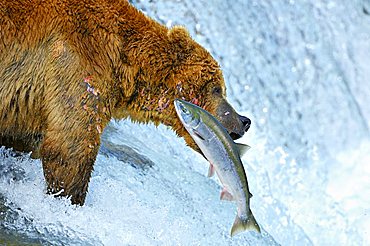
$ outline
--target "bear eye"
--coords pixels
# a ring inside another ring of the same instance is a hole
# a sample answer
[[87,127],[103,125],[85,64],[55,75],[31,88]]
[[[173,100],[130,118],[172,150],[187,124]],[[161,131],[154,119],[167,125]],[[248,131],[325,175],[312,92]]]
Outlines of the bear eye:
[[221,88],[217,86],[218,87],[213,87],[212,92],[212,94],[216,95],[220,95],[221,93]]

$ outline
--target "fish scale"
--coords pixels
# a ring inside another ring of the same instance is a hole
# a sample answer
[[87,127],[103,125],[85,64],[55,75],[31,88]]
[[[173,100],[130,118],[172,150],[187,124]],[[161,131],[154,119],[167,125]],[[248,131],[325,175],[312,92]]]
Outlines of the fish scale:
[[239,144],[234,142],[224,127],[208,112],[198,106],[177,98],[174,102],[176,111],[182,123],[196,143],[206,158],[210,163],[209,176],[216,172],[223,186],[220,197],[224,200],[231,200],[236,201],[237,207],[237,215],[231,230],[231,236],[246,230],[253,230],[260,233],[260,228],[254,217],[250,208],[250,199],[252,196],[249,191],[247,179],[240,156],[242,154],[250,148],[248,145]]

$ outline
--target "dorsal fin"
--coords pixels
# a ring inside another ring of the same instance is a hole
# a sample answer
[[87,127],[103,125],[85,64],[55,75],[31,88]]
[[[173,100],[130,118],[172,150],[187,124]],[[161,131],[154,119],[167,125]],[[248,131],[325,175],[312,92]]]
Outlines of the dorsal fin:
[[239,155],[242,156],[251,148],[250,146],[245,144],[235,143],[237,148],[239,152]]

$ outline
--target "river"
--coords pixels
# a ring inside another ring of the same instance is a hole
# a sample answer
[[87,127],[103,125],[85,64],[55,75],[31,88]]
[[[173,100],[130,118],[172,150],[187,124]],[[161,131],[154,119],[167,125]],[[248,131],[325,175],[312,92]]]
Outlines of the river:
[[238,112],[252,118],[252,128],[239,142],[250,144],[252,148],[242,159],[248,176],[249,186],[252,193],[251,208],[262,229],[262,235],[248,231],[230,239],[229,232],[237,210],[234,204],[219,200],[220,185],[217,178],[207,179],[207,163],[200,155],[185,146],[185,142],[164,126],[139,125],[126,121],[112,121],[104,133],[103,146],[98,155],[84,208],[71,206],[68,200],[46,196],[41,161],[30,159],[28,154],[18,155],[4,148],[0,149],[0,243],[56,245],[318,245],[364,245],[370,241],[370,95],[370,1],[281,0],[277,1],[260,0],[210,1],[189,0],[143,1],[130,1],[149,16],[168,26],[180,24],[186,26],[194,39],[208,49],[221,65],[227,86],[228,99]]

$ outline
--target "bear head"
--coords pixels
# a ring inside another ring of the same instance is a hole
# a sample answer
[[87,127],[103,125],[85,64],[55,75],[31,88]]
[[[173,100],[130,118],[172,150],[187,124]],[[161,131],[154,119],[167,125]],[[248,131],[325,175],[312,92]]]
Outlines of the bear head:
[[149,40],[146,48],[142,48],[140,54],[136,53],[135,56],[140,58],[141,63],[137,64],[135,76],[132,76],[135,86],[131,86],[133,93],[131,93],[127,103],[119,112],[121,118],[129,117],[131,120],[141,122],[153,122],[157,125],[162,123],[173,128],[178,135],[183,137],[188,145],[199,152],[199,149],[185,129],[178,118],[173,103],[176,98],[179,98],[191,102],[207,110],[219,120],[227,130],[234,140],[240,138],[249,129],[251,122],[247,117],[239,115],[229,103],[226,99],[226,91],[224,79],[219,65],[210,54],[210,53],[192,39],[186,29],[182,27],[176,26],[162,34],[166,37],[164,38]]

